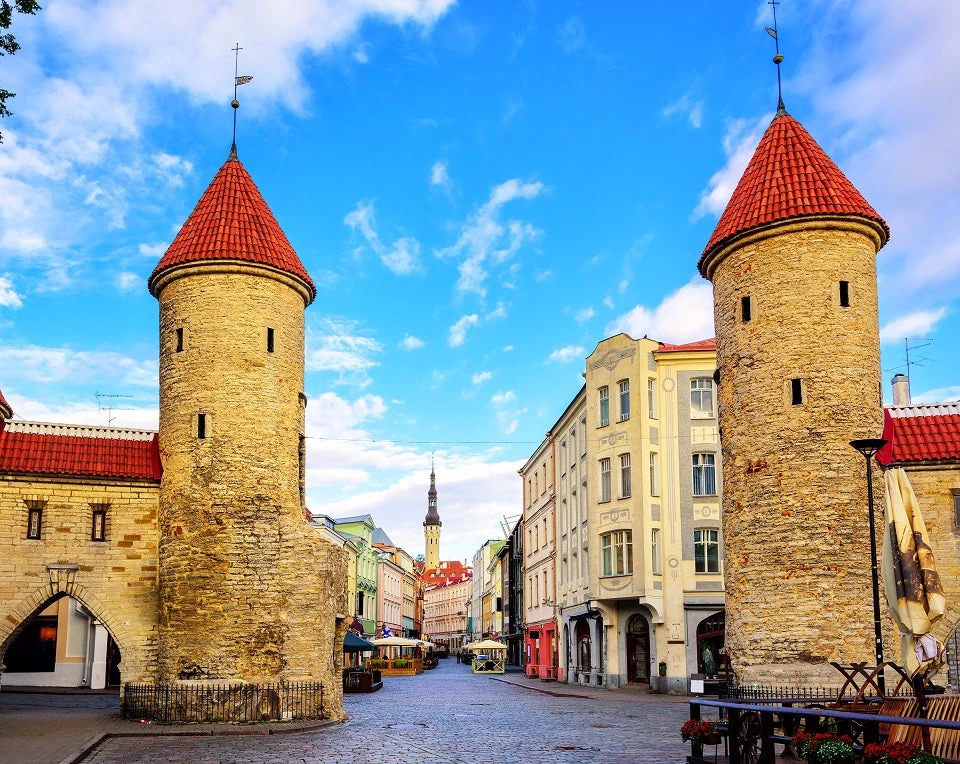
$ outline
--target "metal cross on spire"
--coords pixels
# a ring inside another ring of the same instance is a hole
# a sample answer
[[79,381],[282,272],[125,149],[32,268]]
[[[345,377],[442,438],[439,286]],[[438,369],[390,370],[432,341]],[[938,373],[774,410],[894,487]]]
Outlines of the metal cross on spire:
[[251,81],[253,77],[248,75],[242,76],[238,76],[238,65],[239,53],[242,49],[237,42],[232,50],[235,52],[234,98],[231,103],[233,110],[233,137],[231,151],[231,156],[236,156],[236,139],[237,111],[240,105],[237,99],[237,87]]
[[781,76],[780,67],[784,57],[779,51],[778,33],[776,15],[776,8],[779,4],[779,0],[768,0],[768,4],[772,6],[773,10],[773,27],[765,27],[766,32],[775,40],[775,54],[773,61],[777,68],[778,96],[778,105],[777,114],[778,116],[786,113],[786,111],[782,96]]

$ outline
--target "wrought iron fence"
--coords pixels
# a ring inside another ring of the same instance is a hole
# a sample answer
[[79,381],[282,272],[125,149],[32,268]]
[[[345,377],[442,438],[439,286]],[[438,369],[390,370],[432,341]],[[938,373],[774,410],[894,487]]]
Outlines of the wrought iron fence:
[[[751,684],[736,686],[728,686],[725,692],[720,692],[721,698],[728,698],[737,700],[794,699],[812,702],[820,701],[837,702],[841,700],[853,700],[857,693],[857,687],[848,687],[841,699],[839,686],[832,687],[820,686],[782,686]],[[913,688],[905,685],[895,693],[891,689],[886,692],[886,697],[907,697],[913,695]]]
[[323,712],[323,684],[318,682],[294,682],[255,684],[231,683],[131,683],[124,685],[121,707],[122,718],[148,720],[160,724],[287,721],[325,718]]

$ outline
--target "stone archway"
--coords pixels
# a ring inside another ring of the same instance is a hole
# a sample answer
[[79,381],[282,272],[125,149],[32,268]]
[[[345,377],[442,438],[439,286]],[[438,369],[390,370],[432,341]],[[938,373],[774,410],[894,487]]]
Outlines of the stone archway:
[[60,567],[50,565],[50,581],[46,584],[38,586],[2,615],[0,622],[0,673],[3,669],[2,656],[35,615],[51,604],[65,597],[72,597],[89,612],[115,645],[121,656],[119,670],[123,681],[135,681],[141,678],[144,668],[144,659],[140,645],[126,622],[120,620],[109,607],[85,587],[72,580],[78,566],[65,565]]

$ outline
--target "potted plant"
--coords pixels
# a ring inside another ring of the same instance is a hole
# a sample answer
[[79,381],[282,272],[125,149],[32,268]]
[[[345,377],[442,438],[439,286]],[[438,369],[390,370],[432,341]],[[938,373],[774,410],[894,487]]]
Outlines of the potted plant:
[[409,659],[403,658],[396,658],[393,663],[394,668],[398,668],[399,669],[404,668],[408,668],[411,664]]
[[812,764],[852,764],[855,760],[855,751],[852,739],[849,736],[826,732],[811,733],[801,732],[793,737],[793,742],[795,749],[799,755]]
[[720,741],[720,735],[717,729],[717,723],[713,721],[694,719],[690,719],[681,726],[680,731],[683,742],[691,742],[692,756],[703,758],[703,745],[718,745]]
[[388,667],[388,661],[384,659],[371,659],[369,662],[369,668],[374,669],[384,669]]
[[883,743],[869,743],[864,750],[864,764],[939,764],[939,759],[931,753],[922,751],[916,746],[906,744],[902,742]]

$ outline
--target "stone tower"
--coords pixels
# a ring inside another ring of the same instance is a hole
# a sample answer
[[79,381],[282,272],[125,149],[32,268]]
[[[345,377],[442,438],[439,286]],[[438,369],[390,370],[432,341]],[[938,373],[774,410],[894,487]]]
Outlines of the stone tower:
[[432,465],[430,477],[430,487],[428,491],[428,511],[423,524],[424,528],[425,550],[425,569],[435,569],[439,567],[440,557],[439,545],[442,524],[437,509],[437,492],[435,482],[435,473]]
[[160,414],[159,445],[164,467],[159,500],[159,674],[160,680],[323,681],[324,715],[342,717],[341,681],[333,647],[345,627],[335,616],[346,611],[346,564],[344,552],[320,537],[305,521],[304,488],[304,310],[315,298],[316,288],[248,173],[233,150],[151,275],[147,286],[160,304]]
[[870,554],[864,460],[848,444],[853,438],[879,437],[882,421],[876,254],[890,237],[887,225],[800,124],[781,108],[765,133],[699,260],[700,273],[713,283],[719,381],[719,414],[723,467],[723,525],[726,591],[726,644],[735,672],[742,681],[797,682],[833,681],[838,677],[827,661],[869,661],[874,657]]

